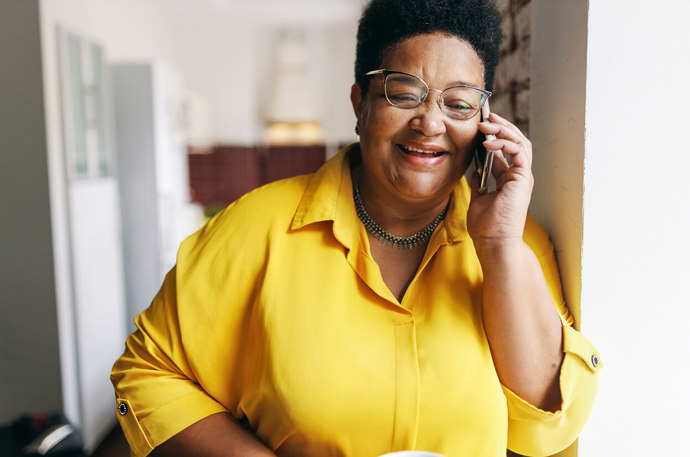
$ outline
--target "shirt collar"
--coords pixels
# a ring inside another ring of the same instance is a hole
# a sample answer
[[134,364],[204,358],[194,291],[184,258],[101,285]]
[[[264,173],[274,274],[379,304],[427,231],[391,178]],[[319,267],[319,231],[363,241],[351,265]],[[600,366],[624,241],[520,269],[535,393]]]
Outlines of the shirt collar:
[[358,150],[358,144],[354,143],[341,149],[338,153],[324,164],[310,179],[293,218],[291,229],[296,230],[313,223],[330,220],[335,221],[339,203],[343,201],[352,200],[350,170],[348,155],[352,150]]
[[467,229],[467,220],[466,218],[470,200],[471,192],[467,179],[463,176],[455,186],[451,198],[448,213],[443,225],[447,234],[447,243],[459,242],[469,237]]
[[[354,143],[343,148],[320,168],[311,178],[293,217],[291,229],[296,230],[310,224],[325,221],[334,221],[333,230],[337,239],[350,249],[359,222],[356,216],[352,193],[352,183],[350,173],[350,154],[359,154],[359,143]],[[454,188],[448,213],[443,223],[439,225],[431,241],[441,244],[451,244],[468,238],[466,216],[470,198],[470,190],[467,180],[463,177]]]

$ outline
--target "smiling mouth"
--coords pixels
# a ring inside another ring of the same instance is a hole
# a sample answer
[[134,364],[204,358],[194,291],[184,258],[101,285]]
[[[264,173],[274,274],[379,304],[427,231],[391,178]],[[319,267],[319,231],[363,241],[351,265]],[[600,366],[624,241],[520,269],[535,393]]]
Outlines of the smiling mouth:
[[447,153],[447,151],[432,151],[424,150],[400,144],[397,145],[405,154],[416,157],[429,158],[438,157]]

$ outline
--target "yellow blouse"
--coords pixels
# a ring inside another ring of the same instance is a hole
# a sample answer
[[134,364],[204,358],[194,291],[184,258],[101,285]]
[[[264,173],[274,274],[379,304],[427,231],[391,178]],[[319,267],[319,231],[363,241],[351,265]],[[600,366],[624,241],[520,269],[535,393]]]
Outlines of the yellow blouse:
[[470,193],[465,179],[457,184],[447,217],[434,232],[420,267],[400,303],[388,290],[372,257],[366,233],[355,213],[347,155],[357,144],[341,151],[315,174],[272,183],[241,197],[181,244],[176,266],[167,276],[152,305],[135,319],[138,330],[127,339],[125,352],[114,365],[111,378],[116,390],[118,417],[135,456],[142,456],[191,424],[213,413],[226,411],[243,420],[278,456],[323,457],[329,456],[374,457],[394,450],[415,449],[437,452],[450,457],[505,456],[506,447],[526,455],[547,455],[563,449],[575,439],[588,415],[597,389],[597,349],[569,325],[573,321],[562,299],[559,276],[548,236],[529,218],[524,237],[540,260],[553,299],[564,323],[564,361],[561,372],[562,409],[555,413],[545,412],[525,402],[499,383],[483,327],[481,307],[482,272],[464,222]]

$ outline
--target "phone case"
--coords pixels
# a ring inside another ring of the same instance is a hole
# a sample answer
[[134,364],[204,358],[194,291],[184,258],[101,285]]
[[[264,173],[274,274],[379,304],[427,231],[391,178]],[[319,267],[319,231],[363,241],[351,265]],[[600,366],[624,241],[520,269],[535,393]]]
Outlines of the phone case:
[[[477,173],[478,189],[481,194],[487,191],[493,162],[494,151],[487,151],[483,144],[483,141],[496,139],[494,135],[485,135],[480,132],[479,142],[475,151],[475,166]],[[490,110],[488,100],[487,100],[481,110],[481,120],[483,121],[489,117]]]

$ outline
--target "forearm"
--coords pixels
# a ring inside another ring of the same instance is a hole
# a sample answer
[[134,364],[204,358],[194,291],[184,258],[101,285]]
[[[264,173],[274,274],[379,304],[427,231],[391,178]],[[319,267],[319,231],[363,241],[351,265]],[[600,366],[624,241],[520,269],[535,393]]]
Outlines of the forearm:
[[520,239],[498,241],[479,239],[475,244],[484,275],[483,296],[483,310],[484,324],[496,370],[503,385],[527,401],[545,410],[557,410],[560,404],[559,373],[563,357],[562,346],[562,329],[560,319],[550,297],[539,262],[530,248]]
[[240,425],[230,414],[221,413],[209,416],[187,428],[156,448],[151,455],[155,457],[193,457],[197,456],[212,457],[275,457],[274,453],[253,434]]

